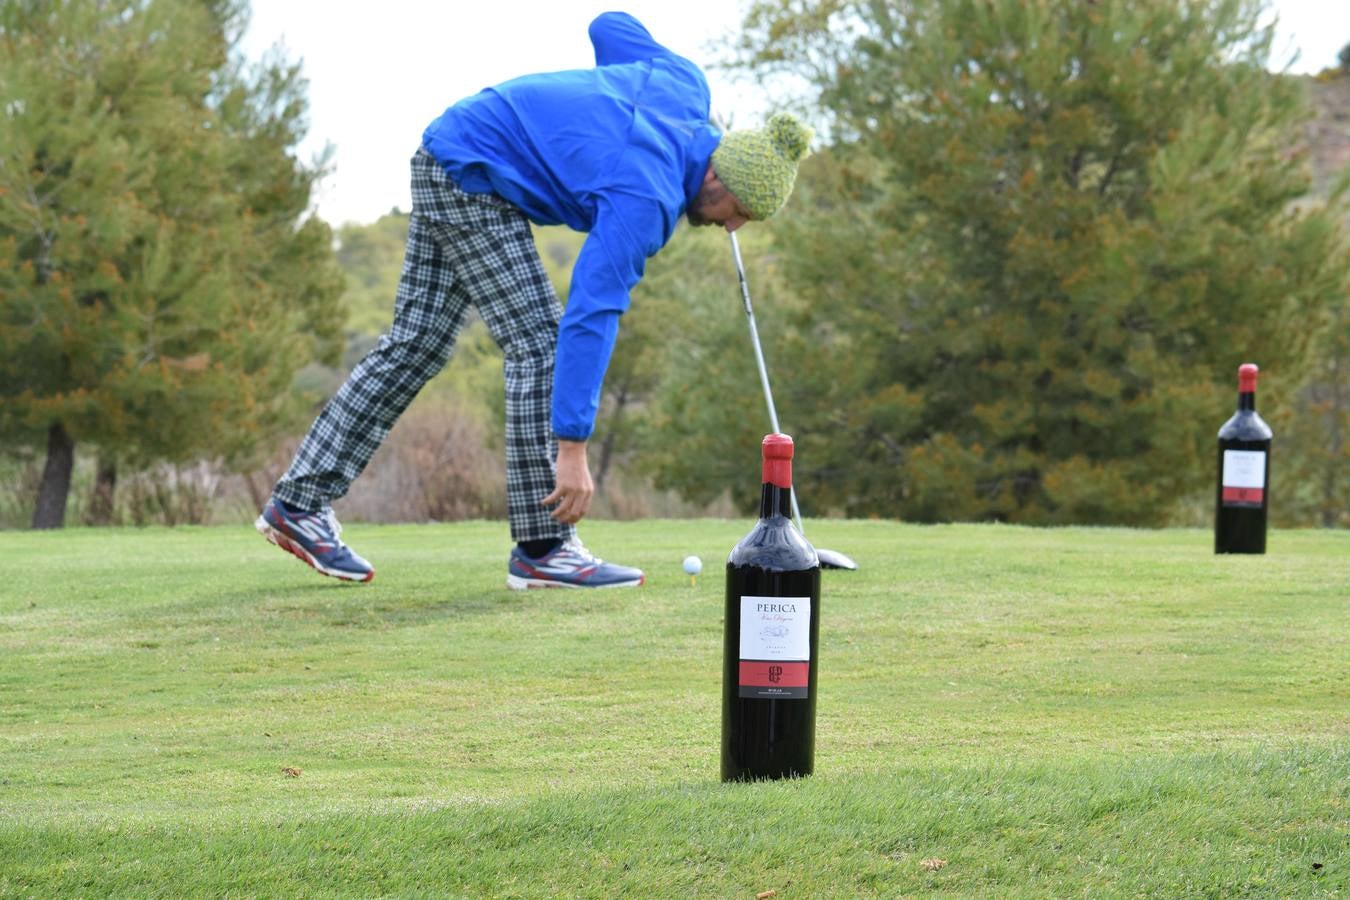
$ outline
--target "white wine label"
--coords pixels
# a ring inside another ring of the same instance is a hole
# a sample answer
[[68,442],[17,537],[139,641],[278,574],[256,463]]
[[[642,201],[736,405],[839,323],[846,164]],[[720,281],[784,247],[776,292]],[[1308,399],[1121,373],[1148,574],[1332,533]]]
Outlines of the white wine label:
[[772,699],[804,699],[808,697],[811,597],[777,597],[741,596],[739,658],[739,696]]
[[1261,451],[1224,450],[1222,476],[1222,503],[1227,506],[1260,507],[1264,499],[1266,453]]
[[742,596],[740,624],[740,658],[744,660],[809,661],[809,632],[811,597],[776,597]]

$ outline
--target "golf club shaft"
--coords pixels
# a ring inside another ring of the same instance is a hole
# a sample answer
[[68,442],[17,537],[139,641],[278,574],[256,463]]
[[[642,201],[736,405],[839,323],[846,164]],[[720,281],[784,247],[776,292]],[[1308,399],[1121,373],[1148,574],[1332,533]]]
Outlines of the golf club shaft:
[[[775,433],[781,433],[766,366],[758,333],[743,262],[736,235],[733,230],[729,235],[751,337],[772,428]],[[793,514],[799,531],[804,534],[804,529],[797,499],[797,491],[792,491],[790,497]]]

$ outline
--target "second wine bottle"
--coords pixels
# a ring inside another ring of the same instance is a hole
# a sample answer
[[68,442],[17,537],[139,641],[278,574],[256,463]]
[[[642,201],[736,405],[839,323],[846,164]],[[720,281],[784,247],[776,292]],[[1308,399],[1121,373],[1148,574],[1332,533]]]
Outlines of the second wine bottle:
[[1232,553],[1263,554],[1266,549],[1267,520],[1270,483],[1270,454],[1273,435],[1270,428],[1256,411],[1257,365],[1249,363],[1239,366],[1239,389],[1237,410],[1218,432],[1217,489],[1215,503],[1215,552],[1221,554]]

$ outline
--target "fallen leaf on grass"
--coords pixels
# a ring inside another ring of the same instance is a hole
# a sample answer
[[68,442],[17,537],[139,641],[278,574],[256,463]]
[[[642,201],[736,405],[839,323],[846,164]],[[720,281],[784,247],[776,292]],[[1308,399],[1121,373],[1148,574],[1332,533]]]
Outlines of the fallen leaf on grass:
[[297,778],[301,776],[302,770],[298,768],[288,766],[281,769],[281,773],[288,777]]
[[947,865],[947,860],[935,858],[930,858],[921,861],[920,866],[929,871],[936,871],[941,869]]
[[776,896],[776,890],[767,890],[756,894],[756,900],[767,900]]

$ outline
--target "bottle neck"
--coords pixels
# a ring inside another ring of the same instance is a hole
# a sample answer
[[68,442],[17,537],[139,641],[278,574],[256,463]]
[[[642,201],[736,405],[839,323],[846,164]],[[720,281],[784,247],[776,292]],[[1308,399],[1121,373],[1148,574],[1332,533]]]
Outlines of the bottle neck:
[[1240,391],[1238,397],[1238,403],[1237,407],[1238,411],[1255,411],[1256,408],[1255,391],[1248,392]]
[[791,513],[791,488],[779,486],[765,481],[762,486],[760,513],[760,519],[766,519],[775,516],[789,517]]

